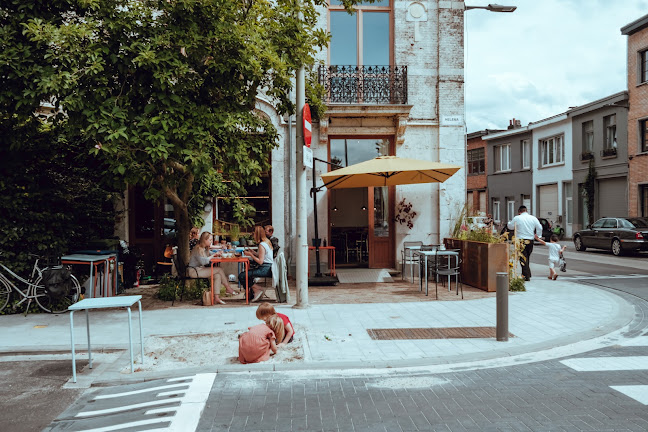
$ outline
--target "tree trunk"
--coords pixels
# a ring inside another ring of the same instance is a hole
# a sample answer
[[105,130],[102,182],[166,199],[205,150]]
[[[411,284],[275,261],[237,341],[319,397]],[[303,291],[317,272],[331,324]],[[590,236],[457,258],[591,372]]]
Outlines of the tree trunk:
[[180,267],[178,270],[179,274],[185,274],[185,270],[190,258],[189,240],[190,232],[192,225],[188,212],[187,205],[179,206],[173,205],[176,219],[177,233],[177,245],[178,263]]

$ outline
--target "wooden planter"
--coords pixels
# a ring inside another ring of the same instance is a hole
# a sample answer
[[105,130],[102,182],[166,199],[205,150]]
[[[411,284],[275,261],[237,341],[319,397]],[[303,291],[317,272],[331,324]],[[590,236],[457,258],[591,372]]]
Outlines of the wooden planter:
[[461,272],[462,282],[468,285],[490,292],[496,292],[496,272],[508,272],[509,255],[509,245],[506,243],[488,243],[447,238],[443,240],[447,249],[456,249],[460,250],[461,264]]

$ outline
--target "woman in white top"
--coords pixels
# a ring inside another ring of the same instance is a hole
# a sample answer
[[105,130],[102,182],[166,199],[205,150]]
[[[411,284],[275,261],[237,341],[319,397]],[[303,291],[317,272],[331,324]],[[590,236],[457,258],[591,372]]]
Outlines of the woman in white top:
[[[246,250],[244,253],[249,256],[251,260],[258,264],[258,267],[250,269],[247,274],[247,280],[251,282],[257,277],[272,277],[273,251],[270,240],[266,236],[264,228],[260,226],[256,226],[254,232],[254,239],[258,246],[258,251]],[[253,284],[250,288],[249,296],[252,298],[251,302],[256,302],[263,295],[263,289],[257,284]],[[242,286],[246,286],[246,272],[241,272],[238,277]]]
[[[192,249],[189,263],[187,269],[187,276],[191,278],[208,278],[212,277],[211,265],[210,260],[214,255],[220,255],[221,251],[214,254],[210,254],[210,249],[213,239],[212,233],[206,231],[201,234],[198,244]],[[239,294],[230,285],[226,276],[222,268],[215,266],[213,269],[213,281],[215,303],[220,304],[226,304],[219,297],[221,285],[225,285],[227,293],[232,294]]]

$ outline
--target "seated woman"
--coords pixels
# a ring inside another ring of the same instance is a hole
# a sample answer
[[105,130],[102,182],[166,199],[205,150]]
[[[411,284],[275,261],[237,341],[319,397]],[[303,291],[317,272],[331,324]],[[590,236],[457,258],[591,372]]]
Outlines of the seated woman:
[[199,235],[199,228],[197,227],[193,227],[190,231],[190,236],[189,243],[190,251],[192,251],[199,241],[198,237]]
[[[210,260],[212,257],[220,254],[220,251],[210,255],[209,249],[212,245],[213,237],[211,233],[207,232],[203,232],[200,237],[198,243],[191,252],[190,259],[187,270],[187,276],[191,278],[210,278],[212,274],[210,266]],[[214,266],[213,271],[213,279],[212,281],[214,288],[215,303],[224,305],[226,303],[219,298],[221,284],[225,285],[227,293],[235,295],[239,293],[233,289],[229,284],[228,279],[222,268]]]
[[[258,246],[258,252],[248,249],[243,252],[250,257],[252,262],[253,261],[259,265],[256,269],[251,267],[247,274],[247,278],[248,282],[252,282],[255,277],[272,277],[273,251],[270,240],[266,236],[264,228],[260,226],[256,226],[254,232],[254,239]],[[250,287],[245,287],[250,290],[249,295],[253,302],[258,301],[263,293],[263,289],[258,284],[254,284]],[[246,272],[241,272],[238,277],[242,286],[246,286]]]

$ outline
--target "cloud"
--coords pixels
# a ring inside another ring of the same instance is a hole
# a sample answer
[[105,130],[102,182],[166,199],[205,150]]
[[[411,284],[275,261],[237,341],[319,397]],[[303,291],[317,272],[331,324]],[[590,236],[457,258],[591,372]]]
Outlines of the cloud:
[[[522,119],[522,125],[564,112],[571,106],[581,105],[626,89],[626,36],[621,35],[619,28],[647,14],[648,1],[643,0],[615,2],[600,0],[520,0],[505,2],[519,7],[514,13],[491,13],[482,10],[466,11],[466,119],[468,132],[489,128],[505,128],[510,118]],[[469,4],[481,4],[476,1]]]

